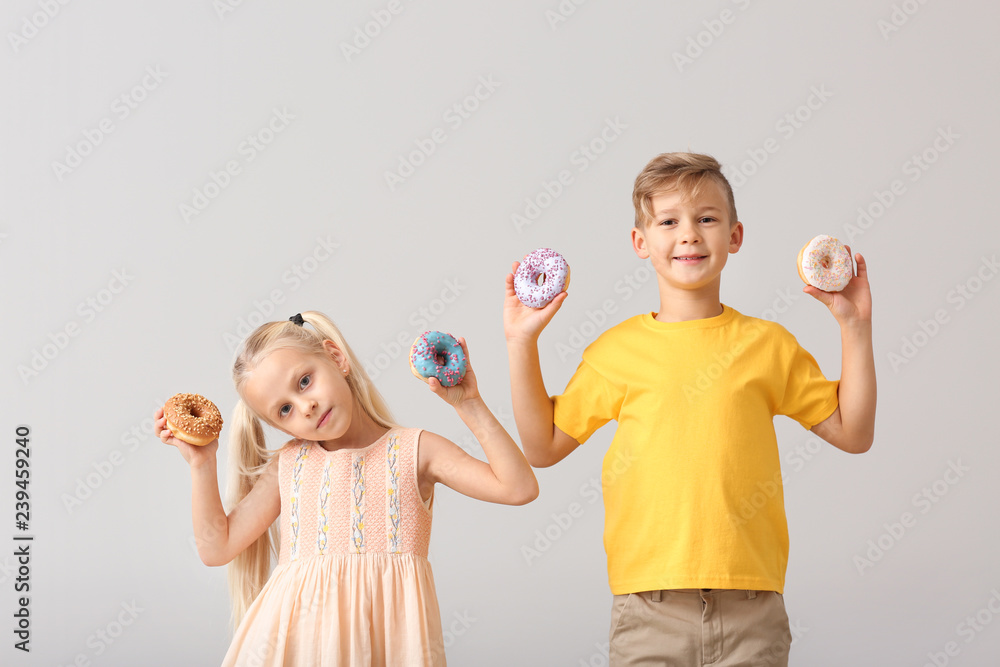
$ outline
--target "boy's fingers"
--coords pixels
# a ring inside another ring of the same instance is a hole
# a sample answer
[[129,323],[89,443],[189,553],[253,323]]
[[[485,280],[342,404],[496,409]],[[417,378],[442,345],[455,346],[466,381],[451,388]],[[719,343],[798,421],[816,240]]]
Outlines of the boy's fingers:
[[834,296],[829,293],[812,286],[804,286],[803,291],[812,296],[828,307],[832,304]]
[[867,266],[863,256],[858,252],[855,257],[857,266],[857,276],[862,277],[867,277]]
[[557,311],[568,296],[567,292],[563,291],[555,296],[543,309],[546,315],[551,314],[553,315]]

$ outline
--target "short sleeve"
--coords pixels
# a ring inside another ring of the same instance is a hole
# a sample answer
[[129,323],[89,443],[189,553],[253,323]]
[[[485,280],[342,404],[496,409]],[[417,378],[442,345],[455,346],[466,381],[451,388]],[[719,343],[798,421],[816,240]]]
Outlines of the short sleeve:
[[838,398],[839,381],[827,380],[812,355],[799,345],[792,336],[791,341],[793,348],[786,386],[777,414],[784,414],[797,421],[806,429],[810,429],[833,414],[839,403]]
[[613,384],[584,359],[570,380],[563,394],[552,397],[554,404],[553,422],[556,426],[582,444],[598,429],[609,421],[618,417],[624,395],[624,391]]

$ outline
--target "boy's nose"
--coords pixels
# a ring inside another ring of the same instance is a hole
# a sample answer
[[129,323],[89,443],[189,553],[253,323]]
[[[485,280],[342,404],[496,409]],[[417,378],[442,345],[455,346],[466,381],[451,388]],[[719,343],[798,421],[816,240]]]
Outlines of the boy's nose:
[[693,225],[686,225],[682,228],[681,241],[683,243],[692,243],[700,240],[697,227]]

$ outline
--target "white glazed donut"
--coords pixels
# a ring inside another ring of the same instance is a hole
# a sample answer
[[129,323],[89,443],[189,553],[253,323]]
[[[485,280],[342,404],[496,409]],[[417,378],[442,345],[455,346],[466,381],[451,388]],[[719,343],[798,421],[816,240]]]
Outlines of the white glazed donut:
[[846,247],[835,238],[827,235],[818,235],[803,247],[798,256],[798,273],[805,283],[827,292],[843,291],[854,275],[854,267],[852,259]]
[[570,279],[570,268],[563,256],[548,248],[540,248],[529,254],[522,260],[514,277],[514,289],[519,300],[526,306],[533,308],[542,308],[568,287]]

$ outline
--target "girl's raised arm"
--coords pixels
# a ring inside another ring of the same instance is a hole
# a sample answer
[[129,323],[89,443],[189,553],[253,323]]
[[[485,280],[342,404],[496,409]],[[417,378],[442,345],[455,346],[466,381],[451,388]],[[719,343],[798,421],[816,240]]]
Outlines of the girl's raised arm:
[[[513,505],[524,505],[538,496],[538,485],[532,469],[515,442],[485,404],[479,393],[475,375],[469,362],[466,373],[461,383],[452,387],[443,387],[434,377],[427,380],[431,390],[452,405],[480,443],[489,462],[484,462],[470,455],[448,439],[430,432],[424,432],[418,452],[419,485],[422,496],[427,499],[435,483],[439,482],[467,496],[490,502]],[[460,338],[459,342],[469,360],[465,338]]]
[[251,491],[227,516],[222,503],[217,476],[217,458],[218,440],[199,448],[174,437],[166,425],[162,407],[155,412],[155,431],[164,443],[176,446],[190,466],[192,478],[192,512],[194,533],[199,556],[206,565],[219,566],[227,564],[265,532],[280,514],[280,499],[277,480],[277,456],[271,461]]

